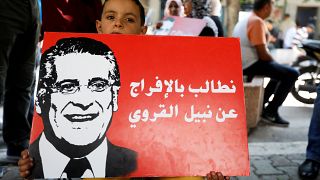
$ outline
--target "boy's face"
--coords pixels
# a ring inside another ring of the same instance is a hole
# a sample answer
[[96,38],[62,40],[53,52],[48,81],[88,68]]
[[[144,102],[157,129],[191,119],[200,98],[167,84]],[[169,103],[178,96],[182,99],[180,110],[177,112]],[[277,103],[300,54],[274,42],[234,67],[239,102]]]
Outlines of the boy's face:
[[107,34],[145,34],[146,32],[146,27],[141,25],[140,13],[138,5],[137,5],[131,0],[108,0],[105,5],[102,13],[101,20],[101,21],[97,20],[96,22],[96,26],[98,33]]

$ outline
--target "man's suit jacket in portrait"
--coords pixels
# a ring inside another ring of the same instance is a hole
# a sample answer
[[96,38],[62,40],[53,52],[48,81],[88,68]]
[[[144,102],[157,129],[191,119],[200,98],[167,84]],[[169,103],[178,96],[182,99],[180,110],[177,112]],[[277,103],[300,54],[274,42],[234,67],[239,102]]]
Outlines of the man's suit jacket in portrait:
[[[114,145],[107,139],[108,148],[106,151],[107,155],[106,164],[106,170],[105,177],[116,177],[125,176],[136,170],[137,164],[136,160],[137,156],[137,154],[135,151],[122,147]],[[42,163],[42,159],[40,155],[39,148],[39,143],[40,139],[40,135],[31,145],[29,149],[30,157],[34,159],[33,160],[34,166],[31,172],[31,178],[44,178],[43,168]],[[54,165],[51,167],[54,168]],[[77,178],[81,178],[79,177],[74,177]],[[76,149],[73,151],[77,151]],[[58,178],[60,177],[56,177],[54,178]]]

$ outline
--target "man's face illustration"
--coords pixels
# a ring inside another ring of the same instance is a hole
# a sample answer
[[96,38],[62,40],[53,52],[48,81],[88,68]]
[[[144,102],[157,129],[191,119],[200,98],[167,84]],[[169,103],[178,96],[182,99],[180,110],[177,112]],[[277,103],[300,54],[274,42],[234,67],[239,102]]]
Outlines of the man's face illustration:
[[108,79],[108,75],[112,65],[103,56],[86,53],[72,53],[62,56],[55,57],[55,61],[57,76],[57,80],[52,87],[53,91],[51,95],[51,103],[49,113],[49,120],[56,137],[60,139],[64,139],[71,144],[78,145],[86,145],[95,141],[105,135],[109,123],[112,117],[113,108],[113,104],[118,102],[114,100],[111,86]]

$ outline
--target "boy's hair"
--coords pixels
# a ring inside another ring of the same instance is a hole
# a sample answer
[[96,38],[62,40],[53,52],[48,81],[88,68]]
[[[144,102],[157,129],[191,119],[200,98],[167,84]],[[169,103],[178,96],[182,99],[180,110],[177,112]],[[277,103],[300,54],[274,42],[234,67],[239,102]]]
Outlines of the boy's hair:
[[254,3],[253,9],[256,10],[260,10],[267,4],[271,3],[271,0],[255,0]]
[[[145,10],[143,6],[140,1],[141,0],[132,0],[139,8],[140,14],[141,26],[144,26],[145,22]],[[104,4],[103,5],[103,10],[106,3],[108,0],[105,0]]]

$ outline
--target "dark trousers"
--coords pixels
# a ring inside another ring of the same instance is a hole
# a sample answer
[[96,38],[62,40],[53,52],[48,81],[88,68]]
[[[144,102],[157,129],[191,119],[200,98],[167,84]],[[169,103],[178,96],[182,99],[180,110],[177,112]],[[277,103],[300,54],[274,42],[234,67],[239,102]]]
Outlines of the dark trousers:
[[37,3],[37,0],[0,0],[0,22],[1,26],[0,31],[0,90],[4,95],[3,120],[3,139],[8,146],[16,146],[27,141],[30,135],[31,123],[27,118],[29,111],[32,84],[34,79],[35,58],[36,46],[38,41],[39,31],[39,11]]
[[313,112],[309,128],[308,139],[307,153],[306,154],[308,159],[314,160],[320,162],[320,86],[318,86],[317,91],[317,97],[315,101],[314,106]]
[[[270,81],[265,89],[264,99],[264,103],[269,103],[265,110],[271,113],[277,113],[278,109],[283,103],[294,84],[299,75],[299,72],[291,67],[286,66],[278,63],[274,61],[268,61],[258,60],[254,64],[243,70],[243,74],[248,76],[249,82],[255,75],[259,75],[269,77]],[[274,94],[273,100],[269,102],[269,99],[272,94]]]

